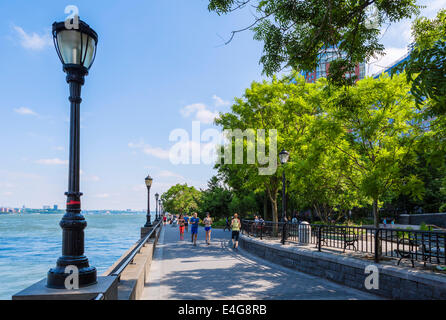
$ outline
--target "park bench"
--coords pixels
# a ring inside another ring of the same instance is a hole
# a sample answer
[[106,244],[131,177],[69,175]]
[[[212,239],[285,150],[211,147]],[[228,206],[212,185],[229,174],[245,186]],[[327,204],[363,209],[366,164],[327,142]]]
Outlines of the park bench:
[[417,257],[420,255],[425,267],[427,261],[433,258],[440,264],[442,259],[446,259],[445,254],[445,239],[446,233],[442,234],[416,233],[418,234],[412,234],[408,237],[399,239],[397,243],[397,249],[394,250],[400,258],[398,262],[398,266],[403,259],[407,259],[411,261],[413,268],[414,266],[414,260],[417,260]]
[[[329,246],[329,240],[336,241],[341,241],[342,243],[343,252],[345,252],[347,248],[352,247],[356,252],[357,248],[357,244],[359,240],[359,235],[354,229],[346,228],[329,228],[327,232],[326,227],[321,227],[322,229],[320,233],[320,238],[321,236],[320,242],[322,247],[323,242],[327,246]],[[314,234],[316,237],[319,244],[319,233],[318,228],[314,228]]]

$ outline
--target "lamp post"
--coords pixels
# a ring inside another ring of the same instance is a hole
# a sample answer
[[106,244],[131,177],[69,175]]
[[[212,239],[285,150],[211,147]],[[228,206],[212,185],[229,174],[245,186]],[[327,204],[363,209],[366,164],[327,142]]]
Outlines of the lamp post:
[[69,101],[71,105],[70,116],[70,139],[68,193],[66,191],[67,201],[66,212],[60,222],[63,234],[62,243],[62,255],[57,261],[56,267],[49,270],[47,278],[47,288],[65,289],[65,280],[71,273],[65,273],[66,266],[73,266],[77,268],[80,288],[97,283],[97,273],[96,268],[90,267],[88,259],[84,254],[84,230],[88,224],[81,213],[81,204],[80,199],[83,194],[79,191],[80,157],[80,117],[81,87],[95,58],[98,39],[97,33],[84,22],[79,19],[79,27],[75,29],[66,29],[65,22],[55,22],[52,26],[53,41],[58,55],[63,65],[63,70],[67,74],[66,79],[70,89]]
[[279,154],[279,158],[281,163],[284,168],[283,169],[282,193],[282,219],[283,223],[282,240],[282,244],[285,244],[286,236],[286,227],[287,221],[285,208],[286,206],[286,186],[285,169],[285,165],[288,161],[289,158],[289,154],[286,150],[282,150]]
[[148,203],[146,219],[146,223],[144,227],[152,227],[151,217],[150,210],[150,190],[153,180],[150,176],[149,174],[145,179],[146,187],[147,185],[148,195]]
[[158,208],[159,202],[158,203],[159,195],[158,193],[155,194],[156,204],[156,220],[158,220],[158,210],[159,206]]

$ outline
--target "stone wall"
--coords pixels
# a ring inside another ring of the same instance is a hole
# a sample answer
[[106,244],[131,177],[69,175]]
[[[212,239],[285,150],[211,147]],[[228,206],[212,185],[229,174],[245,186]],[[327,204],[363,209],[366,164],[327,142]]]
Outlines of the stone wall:
[[[153,256],[163,224],[161,223],[159,227],[145,245],[141,249],[139,253],[135,257],[132,263],[125,268],[121,274],[118,285],[117,291],[118,295],[117,300],[139,300],[143,292],[149,274]],[[108,275],[117,265],[121,264],[138,244],[136,243],[113,264],[103,275]]]
[[435,225],[439,227],[446,228],[446,213],[428,213],[424,214],[401,214],[398,219],[398,223],[402,224],[411,225],[418,225],[424,222],[424,223],[429,224]]
[[[371,260],[370,262],[341,255],[324,252],[320,252],[295,246],[283,246],[279,243],[268,243],[242,235],[240,239],[240,245],[243,249],[264,259],[306,273],[316,276],[325,278],[344,285],[378,295],[386,298],[397,299],[446,299],[446,276],[441,276],[403,267],[375,264]],[[365,268],[370,265],[374,265],[378,268],[379,274],[379,289],[366,290],[365,286],[365,280],[369,273],[365,273]]]

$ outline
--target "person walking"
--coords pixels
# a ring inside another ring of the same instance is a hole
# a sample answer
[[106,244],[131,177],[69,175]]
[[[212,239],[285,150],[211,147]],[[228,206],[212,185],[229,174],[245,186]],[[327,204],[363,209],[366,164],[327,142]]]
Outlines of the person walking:
[[164,225],[166,225],[167,219],[166,215],[163,216],[163,221]]
[[180,214],[178,221],[179,228],[180,234],[180,240],[184,240],[184,234],[185,224],[185,220],[182,214]]
[[200,220],[198,217],[196,212],[195,212],[190,220],[191,228],[191,242],[193,242],[193,245],[196,246],[197,237],[198,233],[198,228]]
[[210,245],[211,235],[211,226],[213,222],[212,217],[211,219],[209,211],[206,215],[206,217],[203,221],[203,222],[205,226],[206,237],[206,241],[207,245]]
[[233,247],[236,250],[238,250],[238,246],[239,236],[241,226],[241,222],[239,218],[237,213],[234,213],[234,216],[231,222],[232,235]]

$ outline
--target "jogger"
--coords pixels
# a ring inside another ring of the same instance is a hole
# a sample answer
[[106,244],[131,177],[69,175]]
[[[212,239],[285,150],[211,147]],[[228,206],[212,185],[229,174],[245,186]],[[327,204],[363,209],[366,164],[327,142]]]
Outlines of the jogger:
[[185,219],[184,219],[182,214],[181,213],[178,220],[180,235],[180,240],[184,240],[184,235],[185,223]]
[[192,241],[195,247],[196,245],[198,231],[198,227],[200,219],[197,217],[197,213],[195,212],[190,220],[191,228],[191,243]]
[[241,224],[240,220],[237,213],[236,214],[235,212],[234,217],[231,222],[232,235],[233,247],[235,249],[239,248],[238,247],[239,235]]
[[211,217],[209,211],[206,215],[206,217],[203,221],[205,225],[206,238],[206,242],[208,246],[210,244],[211,236],[211,228],[212,222],[213,222]]

